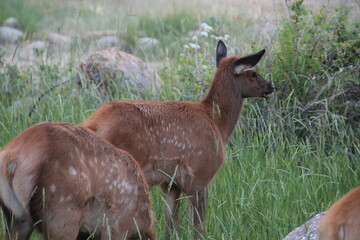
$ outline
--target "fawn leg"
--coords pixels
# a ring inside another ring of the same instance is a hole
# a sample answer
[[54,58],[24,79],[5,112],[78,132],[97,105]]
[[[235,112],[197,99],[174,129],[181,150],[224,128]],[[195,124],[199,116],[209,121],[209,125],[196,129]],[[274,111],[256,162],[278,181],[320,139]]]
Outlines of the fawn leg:
[[189,204],[189,211],[190,219],[192,222],[194,226],[194,239],[198,240],[199,239],[206,233],[205,224],[205,208],[207,197],[207,190],[208,189],[204,188],[202,189],[194,192],[193,194],[189,194],[190,198],[189,199],[190,203]]

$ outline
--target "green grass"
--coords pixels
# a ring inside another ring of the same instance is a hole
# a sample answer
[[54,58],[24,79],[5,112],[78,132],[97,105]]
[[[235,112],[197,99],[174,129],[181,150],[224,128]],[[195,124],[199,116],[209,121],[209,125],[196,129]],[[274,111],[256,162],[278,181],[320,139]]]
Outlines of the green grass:
[[[343,135],[345,131],[338,133],[337,139],[332,146],[325,145],[322,139],[305,141],[300,139],[283,126],[273,126],[273,122],[269,121],[260,129],[256,130],[254,122],[250,120],[242,119],[233,136],[231,143],[227,148],[227,160],[210,186],[207,210],[207,226],[209,234],[205,239],[279,239],[317,213],[325,210],[335,200],[357,185],[360,173],[357,167],[359,159],[359,148],[355,154],[354,159],[349,157],[350,148],[354,146],[350,139]],[[29,126],[40,121],[64,122],[80,122],[88,116],[101,102],[95,93],[86,92],[73,96],[67,96],[71,85],[52,93],[41,102],[31,118],[27,118],[27,112],[20,113],[12,109],[2,109],[0,115],[1,147],[13,137]],[[164,239],[165,224],[163,216],[164,201],[161,192],[154,188],[152,192],[153,206],[156,220],[158,239]],[[187,209],[183,207],[181,211],[182,231],[176,239],[190,239],[191,233],[191,226],[186,218]],[[248,112],[242,116],[249,119],[257,117],[255,112]],[[253,101],[247,103],[245,107],[248,111],[257,102]],[[339,122],[340,127],[345,127],[343,123]]]
[[46,28],[53,31],[57,31],[63,27],[63,21],[58,20],[70,15],[68,5],[66,4],[55,4],[51,2],[45,0],[35,1],[11,0],[2,0],[0,3],[0,24],[6,19],[11,17],[15,17],[19,21],[19,25],[18,27],[28,34],[32,35]]
[[[337,122],[339,129],[331,147],[325,144],[325,131],[320,134],[318,139],[311,139],[303,140],[298,137],[293,129],[287,129],[286,121],[277,116],[266,116],[277,120],[274,126],[274,121],[262,119],[258,109],[265,106],[265,111],[270,112],[266,107],[269,102],[261,100],[247,100],[242,118],[227,149],[227,160],[210,186],[207,210],[207,226],[209,234],[205,239],[279,239],[316,213],[326,210],[329,205],[357,184],[360,173],[357,167],[360,155],[358,147],[353,153],[355,157],[350,157],[351,149],[355,147],[356,139],[352,139],[346,134],[349,129],[343,121]],[[86,91],[80,90],[76,93],[70,94],[76,86],[72,83],[52,92],[39,103],[31,118],[27,116],[28,112],[26,106],[19,112],[4,101],[0,116],[0,145],[4,146],[8,141],[27,127],[40,121],[63,122],[81,122],[95,109],[103,102],[96,91]],[[152,192],[153,206],[156,220],[158,239],[164,239],[165,224],[163,215],[164,201],[161,192],[154,188]],[[175,239],[190,239],[192,230],[186,216],[187,210],[185,206],[181,210],[182,231]],[[44,73],[33,71],[33,78],[41,78],[40,87],[45,90],[50,83],[48,74],[55,74],[50,72]],[[26,96],[27,88],[23,88],[22,95]],[[125,99],[131,98],[131,94],[127,96],[123,94]],[[174,94],[171,100],[178,98]],[[174,86],[169,86],[171,93]],[[35,236],[31,239],[41,239]],[[181,85],[176,87],[182,89]]]
[[[321,107],[311,108],[304,113],[307,104],[329,97],[342,87],[345,80],[359,81],[354,68],[355,60],[344,54],[335,57],[334,64],[327,66],[322,58],[306,59],[309,64],[315,61],[316,65],[312,71],[308,68],[285,61],[293,50],[290,37],[291,27],[287,21],[283,36],[274,36],[274,41],[270,44],[268,53],[259,66],[262,74],[274,82],[279,84],[278,93],[268,100],[260,99],[246,99],[240,121],[226,149],[227,159],[210,186],[206,217],[208,234],[204,239],[282,239],[292,230],[317,213],[326,210],[333,202],[352,188],[356,187],[359,180],[360,142],[359,123],[341,114],[341,101],[324,101]],[[240,42],[245,38],[240,34],[246,27],[229,21],[225,16],[215,19],[181,13],[165,17],[135,16],[126,16],[126,25],[121,26],[114,21],[125,18],[113,15],[96,23],[97,14],[86,9],[73,20],[81,22],[80,26],[93,17],[87,29],[105,29],[113,21],[113,27],[121,32],[121,28],[128,28],[124,37],[128,43],[125,48],[144,58],[155,59],[166,63],[160,74],[164,83],[157,96],[144,92],[144,98],[165,101],[182,100],[197,101],[205,92],[214,72],[214,67],[211,63],[216,40],[210,37],[199,41],[202,50],[183,49],[182,44],[191,41],[182,37],[196,28],[196,23],[206,22],[214,27],[217,37],[228,33],[229,29],[234,29],[228,41],[230,52],[236,48],[242,52],[250,53],[264,45],[263,39],[253,39],[245,44]],[[51,91],[39,102],[31,117],[28,116],[29,108],[36,97],[59,81],[70,79],[76,69],[72,64],[64,65],[39,61],[24,68],[12,63],[8,64],[0,61],[0,149],[11,139],[28,127],[41,121],[60,122],[81,122],[106,100],[95,88],[87,89],[80,89],[72,82]],[[163,215],[164,197],[159,189],[153,187],[151,191],[158,239],[164,239],[166,226]],[[183,196],[180,213],[181,221],[181,232],[173,235],[172,239],[191,239],[193,229],[187,218],[186,197]],[[144,53],[137,49],[135,42],[137,38],[143,36],[158,38],[162,45],[153,52]],[[108,99],[139,99],[139,97],[119,86],[113,86],[113,90]],[[314,96],[326,82],[331,82],[329,86],[317,100]],[[286,89],[286,95],[281,95],[281,86],[289,80],[294,88]],[[75,48],[72,57],[76,59],[84,48],[81,42]],[[301,48],[297,59],[307,58],[308,51]],[[304,49],[311,41],[302,42],[298,40]],[[42,239],[34,233],[31,240]],[[336,49],[345,42],[341,42],[332,47]],[[209,43],[210,47],[205,48],[204,41]],[[304,36],[309,37],[312,31],[308,31]],[[325,51],[319,46],[315,46],[320,51]],[[316,84],[312,84],[312,80],[316,79]]]

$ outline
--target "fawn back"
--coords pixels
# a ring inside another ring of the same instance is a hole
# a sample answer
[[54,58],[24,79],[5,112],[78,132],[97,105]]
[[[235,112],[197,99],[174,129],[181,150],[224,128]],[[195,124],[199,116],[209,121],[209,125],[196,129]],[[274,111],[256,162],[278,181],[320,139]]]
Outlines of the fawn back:
[[[152,215],[147,185],[138,166],[129,154],[123,151],[115,149],[112,145],[101,139],[94,133],[84,129],[78,125],[65,123],[41,123],[28,128],[8,143],[0,154],[0,204],[4,211],[9,232],[6,238],[15,239],[16,235],[20,239],[29,239],[34,226],[41,232],[46,239],[75,239],[79,236],[88,236],[93,233],[95,238],[134,239],[147,239],[154,239]],[[10,225],[12,216],[15,224]]]

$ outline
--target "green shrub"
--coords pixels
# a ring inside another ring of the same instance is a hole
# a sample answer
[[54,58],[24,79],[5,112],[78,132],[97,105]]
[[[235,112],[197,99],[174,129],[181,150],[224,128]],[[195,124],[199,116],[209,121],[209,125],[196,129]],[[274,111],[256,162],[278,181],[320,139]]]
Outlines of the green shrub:
[[[331,90],[335,86],[343,85],[345,81],[335,75],[346,69],[349,75],[356,75],[356,66],[360,64],[358,53],[354,52],[360,47],[360,41],[357,33],[359,29],[357,27],[350,31],[345,28],[345,24],[348,14],[348,10],[344,9],[337,9],[331,12],[322,7],[319,13],[314,13],[310,10],[305,8],[303,4],[303,0],[297,0],[290,6],[291,18],[283,22],[278,36],[278,40],[274,47],[272,55],[276,56],[272,59],[272,75],[277,85],[282,87],[278,89],[280,98],[284,98],[291,93],[295,101],[299,101],[303,103],[311,101],[315,98],[313,88],[317,92],[325,86],[328,82],[327,76],[331,76],[331,82],[326,90]],[[324,95],[330,97],[338,92],[332,94],[328,91],[324,91]],[[355,82],[359,81],[355,78]]]

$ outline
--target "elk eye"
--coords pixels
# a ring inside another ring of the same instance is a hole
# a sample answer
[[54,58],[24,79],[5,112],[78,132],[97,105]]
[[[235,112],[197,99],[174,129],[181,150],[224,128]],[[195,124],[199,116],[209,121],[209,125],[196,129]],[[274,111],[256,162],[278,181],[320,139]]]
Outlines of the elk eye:
[[253,72],[252,75],[253,78],[257,78],[257,73],[255,72]]

